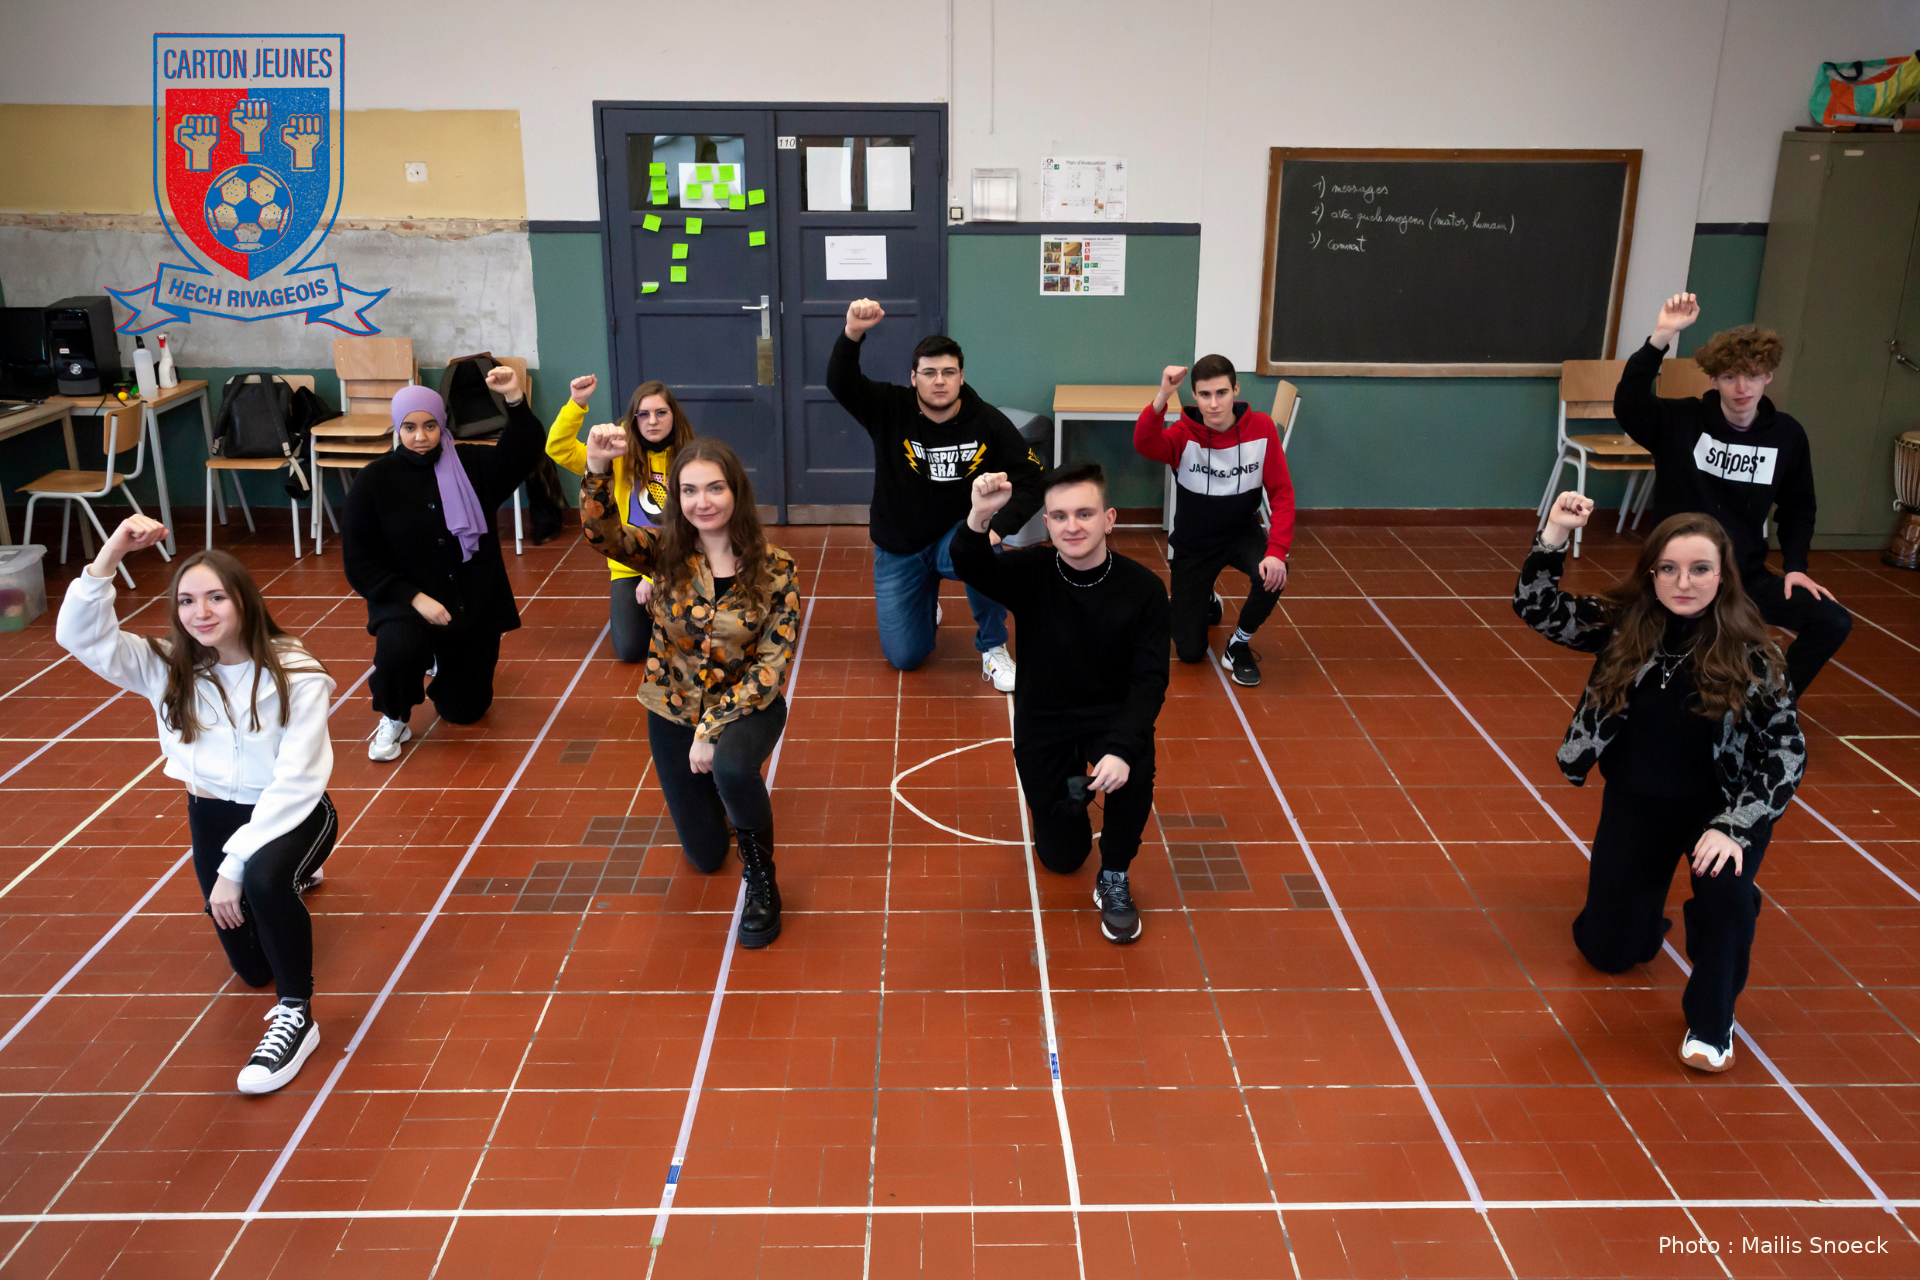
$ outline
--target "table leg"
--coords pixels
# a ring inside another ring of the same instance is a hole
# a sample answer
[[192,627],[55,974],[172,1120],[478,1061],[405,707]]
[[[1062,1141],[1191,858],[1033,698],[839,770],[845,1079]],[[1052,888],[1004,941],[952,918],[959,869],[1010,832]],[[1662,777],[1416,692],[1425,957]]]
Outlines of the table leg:
[[[215,440],[211,422],[208,392],[203,388],[197,395],[202,421],[204,437],[209,458],[213,456]],[[224,498],[224,486],[216,482],[215,489],[215,508],[219,521],[224,524],[227,520],[227,510]],[[236,477],[236,487],[239,482]]]
[[[71,409],[61,417],[64,443],[70,470],[78,470],[77,448],[72,419]],[[90,524],[83,521],[81,525],[81,536],[83,548],[90,559],[96,553]],[[113,459],[108,459],[106,465],[110,470],[114,464]]]
[[161,444],[157,410],[148,402],[143,410],[153,456],[154,471],[161,522],[167,527],[166,548],[169,555],[177,554],[177,544],[171,511],[169,490]]
[[13,546],[5,502],[4,490],[0,490],[0,546]]

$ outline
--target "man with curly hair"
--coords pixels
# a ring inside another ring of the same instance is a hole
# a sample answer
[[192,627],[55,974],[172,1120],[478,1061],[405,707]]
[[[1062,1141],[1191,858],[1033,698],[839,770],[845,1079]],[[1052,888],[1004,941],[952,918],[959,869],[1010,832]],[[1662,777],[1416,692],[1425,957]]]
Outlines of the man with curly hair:
[[[1715,516],[1732,539],[1743,584],[1767,622],[1797,633],[1786,655],[1788,675],[1797,698],[1851,633],[1851,616],[1829,591],[1807,576],[1808,559],[1816,516],[1815,488],[1806,432],[1793,417],[1776,409],[1764,393],[1784,353],[1778,334],[1749,325],[1720,332],[1693,355],[1712,382],[1712,389],[1699,398],[1668,399],[1657,396],[1654,387],[1667,344],[1700,316],[1696,296],[1685,292],[1665,301],[1648,342],[1629,358],[1614,399],[1615,420],[1655,458],[1654,523],[1684,511]],[[1776,520],[1785,577],[1767,570],[1766,523],[1771,512]]]

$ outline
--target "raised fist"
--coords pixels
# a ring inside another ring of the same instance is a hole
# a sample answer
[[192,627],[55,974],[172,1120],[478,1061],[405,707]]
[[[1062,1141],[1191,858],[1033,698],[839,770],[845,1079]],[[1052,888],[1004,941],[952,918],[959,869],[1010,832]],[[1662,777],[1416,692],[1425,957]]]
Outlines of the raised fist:
[[884,317],[884,312],[878,303],[870,299],[862,298],[851,303],[847,312],[845,331],[849,337],[857,341],[864,332],[878,324]]
[[324,121],[320,115],[295,115],[289,117],[280,134],[281,140],[293,153],[293,168],[297,171],[311,171],[315,167],[314,154],[324,136]]
[[970,523],[981,529],[988,518],[997,513],[1010,501],[1013,491],[1009,478],[1004,471],[980,474],[973,482],[971,489],[971,508]]
[[1188,372],[1188,366],[1175,366],[1169,365],[1163,371],[1161,385],[1162,389],[1170,391],[1179,385],[1185,378]]
[[1696,296],[1690,293],[1672,295],[1663,305],[1655,324],[1656,346],[1664,346],[1675,334],[1693,324],[1699,318],[1700,308]]
[[267,100],[247,98],[242,100],[231,112],[229,118],[232,127],[243,134],[243,152],[250,155],[259,153],[261,149],[261,137],[270,123],[271,105]]
[[1559,495],[1550,509],[1547,517],[1549,525],[1569,531],[1583,527],[1588,521],[1594,508],[1593,500],[1576,492],[1568,491]]
[[611,458],[624,456],[627,451],[627,436],[625,427],[617,424],[601,424],[590,428],[587,440],[588,463],[590,469],[596,472],[603,471]]
[[486,373],[486,383],[490,391],[503,397],[510,404],[518,402],[521,397],[517,372],[511,367],[504,364],[497,364]]
[[184,116],[174,130],[174,141],[189,153],[186,165],[189,172],[208,172],[211,168],[211,153],[219,139],[219,123],[217,117],[210,114]]
[[584,408],[597,388],[597,375],[589,374],[574,378],[569,385],[572,402]]
[[116,528],[108,540],[107,549],[119,556],[155,545],[163,541],[168,532],[161,522],[142,515],[132,515],[123,520]]

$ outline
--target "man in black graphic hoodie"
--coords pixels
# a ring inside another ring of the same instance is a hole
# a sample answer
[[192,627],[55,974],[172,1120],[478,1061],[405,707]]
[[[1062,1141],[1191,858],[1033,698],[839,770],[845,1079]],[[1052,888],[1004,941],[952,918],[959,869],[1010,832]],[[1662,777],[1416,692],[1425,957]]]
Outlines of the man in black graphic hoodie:
[[[944,335],[930,335],[913,348],[911,386],[876,382],[861,374],[860,357],[863,336],[885,316],[878,303],[862,298],[852,303],[828,361],[825,384],[835,398],[873,438],[876,471],[870,509],[870,537],[875,545],[874,586],[881,646],[889,663],[901,671],[916,669],[935,648],[938,581],[955,578],[950,547],[955,531],[970,513],[972,480],[983,473],[1004,472],[1011,478],[1014,496],[991,522],[992,540],[1017,532],[1040,507],[1042,466],[1007,417],[965,385],[960,345]],[[1004,693],[1015,689],[1015,666],[1007,650],[1006,608],[968,585],[967,592],[976,625],[975,646],[982,656],[982,677]]]
[[[1743,583],[1767,622],[1797,633],[1786,654],[1789,679],[1798,697],[1851,633],[1851,614],[1806,573],[1817,509],[1808,441],[1802,426],[1763,395],[1783,354],[1777,334],[1748,325],[1716,334],[1694,357],[1714,385],[1702,398],[1664,399],[1654,389],[1666,346],[1699,316],[1696,296],[1682,293],[1666,300],[1649,341],[1628,360],[1613,403],[1617,422],[1655,458],[1654,524],[1679,512],[1702,512],[1717,518],[1733,542]],[[1775,511],[1785,577],[1767,570],[1766,519]]]

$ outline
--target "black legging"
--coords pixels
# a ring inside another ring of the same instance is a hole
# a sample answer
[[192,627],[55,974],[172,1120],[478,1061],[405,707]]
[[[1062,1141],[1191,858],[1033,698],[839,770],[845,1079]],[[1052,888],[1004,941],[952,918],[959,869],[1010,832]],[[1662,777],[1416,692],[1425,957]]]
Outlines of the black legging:
[[[413,708],[430,697],[440,718],[454,724],[472,724],[486,714],[493,698],[493,681],[501,646],[498,633],[466,631],[452,632],[417,618],[396,618],[380,624],[376,630],[375,669],[368,686],[375,711],[394,720],[407,721]],[[431,685],[425,683],[426,672],[437,663],[437,671]]]
[[[1586,904],[1573,923],[1573,937],[1582,955],[1603,972],[1619,973],[1658,956],[1667,926],[1664,907],[1678,861],[1690,854],[1709,820],[1726,808],[1721,796],[1684,800],[1638,795],[1608,785],[1593,845]],[[1735,1001],[1745,984],[1762,896],[1754,881],[1769,840],[1765,832],[1743,853],[1741,873],[1735,874],[1730,860],[1716,876],[1689,876],[1693,895],[1683,904],[1686,954],[1693,967],[1681,1001],[1690,1032],[1718,1048],[1730,1047]]]
[[701,774],[691,772],[688,754],[695,741],[695,727],[648,712],[647,717],[652,762],[688,863],[703,873],[711,873],[722,865],[729,847],[729,826],[762,832],[772,825],[772,810],[761,769],[780,740],[788,712],[782,695],[768,705],[725,724],[716,740],[712,772]]
[[[331,854],[338,832],[337,816],[330,798],[325,795],[296,828],[258,848],[244,863],[242,890],[243,923],[236,929],[215,928],[235,973],[248,985],[257,988],[273,983],[279,998],[311,999],[314,989],[311,917],[294,887],[314,872]],[[225,855],[224,844],[251,817],[254,806],[188,795],[188,809],[194,864],[204,900],[209,898]]]
[[652,622],[648,609],[637,602],[636,589],[644,580],[639,577],[620,577],[611,580],[609,599],[610,642],[616,658],[622,663],[637,664],[645,662],[649,652]]

